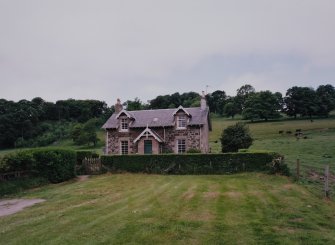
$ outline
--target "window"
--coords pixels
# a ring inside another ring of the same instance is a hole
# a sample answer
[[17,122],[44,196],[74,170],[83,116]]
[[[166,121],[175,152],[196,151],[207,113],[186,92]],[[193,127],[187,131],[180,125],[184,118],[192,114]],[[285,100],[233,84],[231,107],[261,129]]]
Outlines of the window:
[[121,131],[128,131],[128,122],[127,118],[123,118],[122,120],[121,118]]
[[184,115],[180,115],[179,117],[178,115],[177,122],[177,128],[186,128],[186,116]]
[[128,141],[121,141],[121,154],[123,155],[127,155],[128,153]]
[[185,153],[186,151],[186,140],[184,139],[178,139],[177,142],[177,147],[178,153]]

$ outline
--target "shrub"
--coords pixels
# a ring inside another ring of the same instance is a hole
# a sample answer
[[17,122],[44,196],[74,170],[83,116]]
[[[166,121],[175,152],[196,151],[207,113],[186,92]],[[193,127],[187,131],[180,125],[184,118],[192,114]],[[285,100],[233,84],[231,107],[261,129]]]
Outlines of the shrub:
[[277,169],[274,169],[271,164],[274,159],[279,157],[279,154],[266,152],[257,152],[255,153],[236,153],[214,154],[177,154],[155,155],[125,155],[101,156],[101,162],[109,171],[116,172],[139,172],[161,174],[227,174],[248,171],[265,171],[275,173]]
[[48,180],[44,178],[40,177],[31,177],[27,178],[28,177],[25,178],[8,181],[4,181],[0,182],[0,196],[2,196],[19,192],[25,190],[25,189],[34,188],[44,185],[48,183]]
[[240,148],[246,149],[250,147],[253,141],[253,139],[249,132],[249,128],[244,124],[239,122],[234,125],[228,127],[222,131],[221,138],[220,137],[221,142],[222,152],[237,152]]
[[201,153],[201,150],[192,148],[190,149],[189,150],[188,148],[187,153],[193,154],[191,153]]
[[0,173],[2,173],[14,171],[29,171],[35,168],[35,160],[33,156],[31,151],[20,151],[15,153],[10,153],[6,155],[1,159],[0,164]]
[[50,182],[54,183],[58,183],[75,177],[76,154],[74,150],[56,149],[40,149],[38,150],[33,150],[32,153],[34,158],[36,162],[36,168],[39,176],[47,178]]

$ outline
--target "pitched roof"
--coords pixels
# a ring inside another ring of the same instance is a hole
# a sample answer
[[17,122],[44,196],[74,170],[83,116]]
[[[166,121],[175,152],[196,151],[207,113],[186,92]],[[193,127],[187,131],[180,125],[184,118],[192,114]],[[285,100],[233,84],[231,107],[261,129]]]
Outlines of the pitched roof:
[[[131,111],[127,111],[133,118],[129,124],[129,128],[135,128],[156,127],[170,127],[175,125],[174,118],[174,114],[176,111],[175,107],[172,109],[163,109],[149,110]],[[194,107],[190,108],[182,108],[185,110],[192,116],[189,119],[188,125],[204,125],[209,119],[209,111],[208,106],[204,111],[199,107]],[[101,127],[105,129],[112,128],[119,128],[119,121],[117,118],[118,114],[114,113],[106,122],[106,123]]]

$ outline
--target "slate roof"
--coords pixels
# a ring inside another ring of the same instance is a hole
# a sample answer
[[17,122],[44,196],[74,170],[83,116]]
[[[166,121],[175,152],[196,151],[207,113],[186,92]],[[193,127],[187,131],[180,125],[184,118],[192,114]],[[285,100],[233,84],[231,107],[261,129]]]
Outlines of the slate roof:
[[[163,109],[149,110],[131,111],[127,111],[133,119],[131,123],[129,124],[129,128],[134,128],[155,127],[171,127],[175,125],[174,118],[174,114],[176,111],[175,107],[174,109]],[[208,106],[204,111],[199,107],[194,107],[192,108],[182,108],[185,110],[191,115],[188,125],[204,125],[209,119],[209,111]],[[107,129],[112,128],[119,128],[119,121],[117,118],[118,114],[114,113],[107,121],[101,128]],[[211,129],[210,121],[208,121],[210,129]]]

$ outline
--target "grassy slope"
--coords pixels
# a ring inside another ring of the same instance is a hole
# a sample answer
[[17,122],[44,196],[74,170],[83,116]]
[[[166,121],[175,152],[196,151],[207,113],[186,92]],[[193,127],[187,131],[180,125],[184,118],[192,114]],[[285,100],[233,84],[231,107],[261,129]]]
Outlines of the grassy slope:
[[[286,162],[292,167],[295,163],[297,158],[301,159],[301,163],[318,167],[322,167],[326,164],[330,164],[334,169],[335,165],[335,118],[330,119],[316,119],[312,122],[309,120],[290,120],[273,122],[253,123],[249,124],[250,131],[255,139],[251,149],[269,150],[278,152],[282,154],[286,157]],[[220,118],[213,118],[213,131],[210,135],[210,143],[213,152],[219,152],[221,147],[219,139],[222,129],[237,122],[235,120]],[[297,140],[294,135],[295,129],[302,129],[307,139],[301,139]],[[281,129],[285,132],[290,130],[294,134],[290,135],[285,133],[281,135],[278,133]]]
[[92,178],[85,182],[65,183],[57,185],[50,185],[23,195],[25,198],[29,197],[46,198],[46,202],[34,206],[14,215],[0,218],[1,244],[159,244],[314,244],[335,244],[335,204],[317,198],[301,186],[291,183],[288,178],[253,173],[224,176],[169,176],[147,175],[105,175]]
[[[52,147],[56,147],[72,149],[77,150],[91,150],[95,151],[100,154],[104,153],[103,152],[103,148],[105,145],[105,131],[101,130],[97,130],[97,135],[99,140],[96,146],[95,147],[92,145],[86,146],[88,145],[79,146],[75,145],[72,139],[67,139],[61,140],[56,143],[49,146],[47,146],[47,148]],[[19,148],[21,149],[16,149],[0,150],[0,157],[5,154],[19,150],[24,150],[29,149],[31,148]]]

